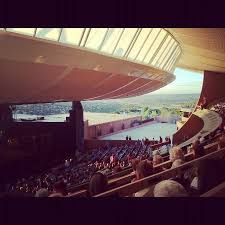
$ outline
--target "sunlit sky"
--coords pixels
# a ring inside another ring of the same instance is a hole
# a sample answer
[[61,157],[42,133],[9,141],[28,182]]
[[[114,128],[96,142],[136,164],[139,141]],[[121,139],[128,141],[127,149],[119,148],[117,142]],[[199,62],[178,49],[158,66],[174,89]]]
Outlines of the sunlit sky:
[[174,74],[176,76],[176,80],[164,87],[156,91],[151,93],[152,94],[191,94],[200,93],[201,91],[203,80],[203,73],[195,72],[193,72],[179,68],[176,68]]

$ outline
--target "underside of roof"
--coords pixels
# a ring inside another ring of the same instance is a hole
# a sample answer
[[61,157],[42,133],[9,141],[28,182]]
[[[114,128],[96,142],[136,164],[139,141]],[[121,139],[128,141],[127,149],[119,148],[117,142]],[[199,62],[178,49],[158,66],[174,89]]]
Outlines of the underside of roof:
[[172,82],[175,78],[173,73],[176,66],[195,71],[206,71],[225,72],[225,28],[139,28],[5,28],[0,28],[0,103],[9,103],[14,104],[82,100],[94,100],[123,98],[141,95],[154,91]]
[[166,28],[175,38],[180,44],[182,49],[182,54],[176,66],[187,69],[199,71],[206,71],[225,72],[225,28]]
[[0,71],[1,75],[0,90],[0,103],[20,104],[31,103],[37,103],[63,101],[98,100],[104,99],[125,98],[140,95],[154,91],[166,85],[174,80],[175,76],[169,72],[144,64],[118,57],[105,54],[84,48],[51,41],[50,41],[4,31],[0,33]]

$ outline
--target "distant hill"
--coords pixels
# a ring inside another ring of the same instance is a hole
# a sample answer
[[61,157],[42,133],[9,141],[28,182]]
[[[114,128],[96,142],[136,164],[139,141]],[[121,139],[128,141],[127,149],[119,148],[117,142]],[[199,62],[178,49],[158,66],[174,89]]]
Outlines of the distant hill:
[[122,105],[126,104],[133,105],[147,106],[155,108],[167,107],[171,107],[182,104],[184,103],[197,101],[199,97],[199,94],[178,94],[164,95],[160,94],[162,95],[146,95],[129,98],[121,99],[110,100],[92,101],[88,101],[82,102],[83,106],[88,108],[88,106],[92,105],[97,107],[97,105],[112,107],[115,105]]
[[[119,112],[128,110],[129,109],[139,109],[145,106],[147,106],[152,109],[158,109],[163,107],[172,108],[180,108],[182,104],[189,103],[194,103],[199,99],[199,94],[185,94],[157,95],[150,94],[136,97],[122,99],[108,100],[84,101],[82,101],[82,106],[83,104],[84,111],[89,112],[115,113],[119,113]],[[72,105],[71,102],[56,102],[58,103],[53,103],[30,105],[25,105],[17,106],[18,113],[32,114],[43,115],[50,115],[57,114],[66,113],[70,110]]]

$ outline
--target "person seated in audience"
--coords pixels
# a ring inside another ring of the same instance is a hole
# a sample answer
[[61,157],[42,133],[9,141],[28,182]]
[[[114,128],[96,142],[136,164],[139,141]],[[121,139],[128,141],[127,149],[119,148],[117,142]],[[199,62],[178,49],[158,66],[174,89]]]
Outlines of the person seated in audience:
[[49,194],[49,197],[61,197],[59,196],[63,197],[67,195],[68,195],[68,193],[66,189],[66,184],[64,182],[60,181],[60,182],[55,183],[53,187],[53,192],[50,196]]
[[204,156],[204,147],[201,145],[199,140],[196,140],[192,145],[193,155],[194,153],[194,158],[198,158]]
[[205,140],[205,138],[200,136],[199,139],[200,143],[203,143]]
[[122,171],[122,169],[120,165],[121,164],[117,165],[113,168],[113,173],[117,173]]
[[220,127],[218,128],[220,132],[220,133],[224,133],[224,123],[225,122],[221,123]]
[[[136,168],[136,177],[135,181],[142,179],[149,176],[153,174],[153,166],[152,162],[146,161],[148,160],[144,160],[140,162],[139,162]],[[152,191],[152,187],[147,187],[149,188],[146,188],[140,191],[135,193],[134,196],[135,197],[145,197],[145,196],[150,194],[148,193]]]
[[157,154],[153,156],[153,166],[155,166],[159,164],[163,163],[163,159],[161,155],[160,155]]
[[160,155],[159,149],[157,149],[153,151],[152,152],[153,157],[156,155]]
[[70,166],[70,161],[69,160],[65,160],[65,165],[64,163],[65,168],[71,167]]
[[125,161],[123,161],[120,163],[120,167],[123,169],[125,166]]
[[185,160],[183,151],[182,150],[182,149],[176,146],[177,147],[173,147],[170,151],[169,153],[170,155],[170,161],[173,162],[178,159],[180,159]]
[[114,163],[115,161],[115,155],[113,153],[110,157],[110,163]]
[[153,166],[152,162],[147,161],[149,160],[144,160],[140,162],[139,162],[136,167],[136,180],[139,180],[143,178],[151,175],[152,173],[153,175]]
[[208,105],[208,101],[207,101],[206,97],[203,97],[203,100],[201,104],[200,105],[201,109],[206,109]]
[[48,189],[42,188],[40,189],[36,192],[35,197],[48,197],[49,196],[49,192]]
[[218,145],[218,149],[221,149],[225,147],[225,135],[223,135],[219,138]]
[[184,187],[179,183],[173,180],[164,180],[155,185],[153,193],[154,193],[154,197],[188,197],[188,194]]
[[90,180],[89,185],[89,194],[91,198],[93,196],[99,194],[106,191],[107,189],[108,182],[107,177],[105,174],[98,172],[94,174],[93,174]]
[[131,164],[133,171],[131,174],[136,174],[136,170],[137,164],[141,161],[137,159],[132,159]]
[[[170,179],[178,182],[184,186],[185,188],[187,184],[188,186],[187,181],[185,178],[184,174],[182,173],[183,172],[179,173],[174,177]],[[185,163],[185,161],[181,159],[179,159],[175,160],[172,164],[171,169],[177,168],[178,167]]]
[[132,157],[130,153],[128,153],[127,157],[128,163],[132,160]]

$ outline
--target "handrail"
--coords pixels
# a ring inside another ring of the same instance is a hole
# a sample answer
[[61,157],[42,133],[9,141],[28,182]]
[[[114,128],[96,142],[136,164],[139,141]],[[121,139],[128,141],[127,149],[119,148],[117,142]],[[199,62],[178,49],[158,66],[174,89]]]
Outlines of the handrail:
[[81,190],[77,192],[73,193],[70,194],[65,197],[87,197],[87,190],[85,189],[86,190]]
[[157,174],[152,175],[142,179],[129,184],[124,185],[119,187],[94,196],[95,197],[104,197],[109,196],[116,193],[120,196],[127,196],[139,191],[145,188],[149,187],[149,181],[159,180],[168,179],[177,175],[177,172],[184,172],[184,169],[186,169],[193,166],[199,166],[199,165],[203,160],[207,159],[211,159],[211,158],[223,156],[225,152],[225,148],[222,149],[218,150],[217,150],[213,152],[194,160],[185,163],[178,167],[161,172]]

